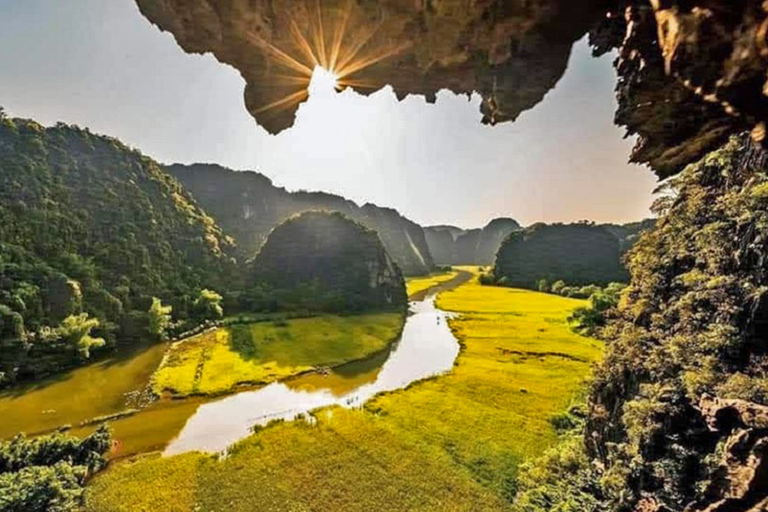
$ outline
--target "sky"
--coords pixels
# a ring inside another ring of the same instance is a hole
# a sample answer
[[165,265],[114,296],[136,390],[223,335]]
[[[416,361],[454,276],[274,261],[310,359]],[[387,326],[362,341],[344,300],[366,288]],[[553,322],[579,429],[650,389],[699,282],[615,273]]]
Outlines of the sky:
[[466,228],[479,227],[496,217],[509,216],[523,223],[589,220],[600,222],[627,222],[647,217],[656,182],[648,168],[626,164],[633,142],[612,122],[615,109],[612,56],[593,59],[584,39],[575,46],[565,76],[538,106],[520,116],[516,122],[491,127],[480,124],[479,97],[458,96],[443,90],[433,106],[417,95],[398,102],[389,86],[366,98],[349,89],[339,94],[320,88],[312,89],[309,101],[301,106],[294,127],[275,136],[260,128],[246,110],[243,101],[244,81],[236,70],[217,61],[210,55],[185,55],[170,34],[161,32],[141,16],[133,0],[0,0],[0,105],[12,116],[31,118],[47,125],[62,121],[114,136],[162,163],[216,163],[239,170],[258,170],[289,190],[321,190],[342,195],[361,204],[367,202],[392,207],[422,225],[451,224]]

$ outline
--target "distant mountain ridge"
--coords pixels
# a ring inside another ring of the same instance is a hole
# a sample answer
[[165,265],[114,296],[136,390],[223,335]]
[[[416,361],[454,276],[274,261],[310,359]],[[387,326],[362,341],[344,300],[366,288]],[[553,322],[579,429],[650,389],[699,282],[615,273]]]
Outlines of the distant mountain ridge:
[[424,228],[427,243],[437,265],[468,264],[488,265],[493,264],[497,252],[503,240],[513,232],[522,229],[520,225],[516,220],[509,218],[497,218],[490,221],[485,227],[467,230],[453,226],[446,225],[432,226]]
[[255,171],[236,171],[215,164],[167,165],[165,170],[181,182],[205,211],[215,219],[225,232],[237,241],[239,258],[246,259],[253,257],[264,243],[271,230],[284,221],[300,213],[316,210],[327,211],[337,211],[377,232],[387,251],[405,275],[423,275],[432,271],[435,265],[422,227],[399,214],[396,210],[368,203],[362,206],[340,196],[323,192],[289,192],[284,188],[275,186],[269,178]]

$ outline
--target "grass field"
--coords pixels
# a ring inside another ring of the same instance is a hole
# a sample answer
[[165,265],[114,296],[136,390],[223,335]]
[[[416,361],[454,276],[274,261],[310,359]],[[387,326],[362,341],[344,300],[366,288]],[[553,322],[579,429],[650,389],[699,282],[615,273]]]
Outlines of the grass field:
[[507,509],[515,487],[516,472],[521,461],[538,455],[558,440],[549,418],[568,407],[589,374],[590,362],[601,356],[601,343],[573,334],[565,319],[582,301],[531,292],[481,286],[474,280],[438,297],[439,306],[462,314],[450,322],[463,347],[453,372],[371,400],[362,410],[327,409],[317,412],[315,425],[299,422],[273,424],[239,443],[225,460],[196,453],[166,459],[150,455],[135,461],[117,464],[91,482],[87,495],[87,511],[204,511],[288,510],[401,511],[405,510],[486,511]]
[[250,384],[264,384],[324,366],[333,366],[368,356],[384,349],[397,339],[402,329],[403,315],[399,313],[379,313],[353,316],[326,316],[239,325],[221,328],[195,336],[172,346],[158,371],[152,377],[152,390],[158,394],[169,394],[176,397],[195,395],[213,395],[227,393],[239,385]]
[[428,276],[408,278],[406,280],[406,285],[407,293],[409,297],[415,294],[423,291],[450,280],[454,278],[458,274],[457,270],[448,272],[432,274]]

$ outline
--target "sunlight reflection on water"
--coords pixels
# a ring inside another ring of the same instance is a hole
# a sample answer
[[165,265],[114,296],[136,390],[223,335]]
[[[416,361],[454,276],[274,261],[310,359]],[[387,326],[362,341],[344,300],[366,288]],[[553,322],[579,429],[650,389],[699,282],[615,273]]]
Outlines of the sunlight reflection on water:
[[[459,352],[459,345],[446,323],[450,315],[434,307],[434,297],[410,304],[412,314],[407,318],[401,338],[381,367],[369,368],[360,367],[362,372],[348,371],[355,366],[341,367],[328,376],[310,375],[285,383],[274,383],[255,391],[246,391],[201,406],[188,421],[178,436],[170,442],[163,455],[174,455],[191,451],[220,452],[251,433],[253,426],[263,426],[274,420],[293,420],[312,410],[328,406],[359,407],[378,393],[400,389],[415,381],[449,371]],[[343,385],[346,379],[352,379],[353,387]],[[328,385],[324,385],[323,379],[328,379]]]

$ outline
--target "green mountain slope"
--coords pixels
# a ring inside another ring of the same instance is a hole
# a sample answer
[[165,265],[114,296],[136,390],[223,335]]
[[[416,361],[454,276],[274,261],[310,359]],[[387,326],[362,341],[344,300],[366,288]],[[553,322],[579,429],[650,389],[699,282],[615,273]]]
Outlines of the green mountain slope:
[[203,212],[175,179],[165,174],[158,164],[114,139],[62,124],[47,128],[29,120],[2,118],[0,122],[0,341],[2,345],[0,364],[1,382],[48,373],[75,362],[82,357],[74,346],[81,341],[80,332],[69,336],[55,330],[66,317],[86,313],[99,322],[92,326],[94,335],[111,340],[146,337],[146,313],[154,295],[173,305],[175,313],[183,317],[199,289],[219,286],[233,261],[228,255],[232,248],[212,219]]
[[562,280],[572,285],[606,284],[612,281],[626,280],[626,273],[621,264],[619,242],[617,238],[605,228],[584,223],[568,224],[535,224],[522,231],[514,232],[503,242],[498,252],[494,269],[495,280],[517,287],[534,288],[541,278],[549,281]]
[[255,172],[238,172],[216,165],[207,164],[181,165],[170,165],[165,169],[180,181],[191,192],[202,207],[212,215],[225,231],[237,240],[240,255],[242,259],[249,259],[257,252],[273,228],[285,220],[297,214],[311,210],[337,211],[377,232],[387,251],[406,275],[423,275],[433,270],[434,264],[421,226],[401,216],[396,210],[367,204],[362,207],[342,197],[322,192],[289,192],[273,185],[267,177]]
[[[407,305],[407,296],[401,272],[388,255],[376,232],[336,212],[315,212],[304,213],[287,220],[273,230],[257,256],[252,262],[249,274],[256,287],[261,287],[260,295],[276,303],[280,309],[292,308],[343,313],[376,309],[401,309]],[[256,303],[253,309],[263,309]]]

